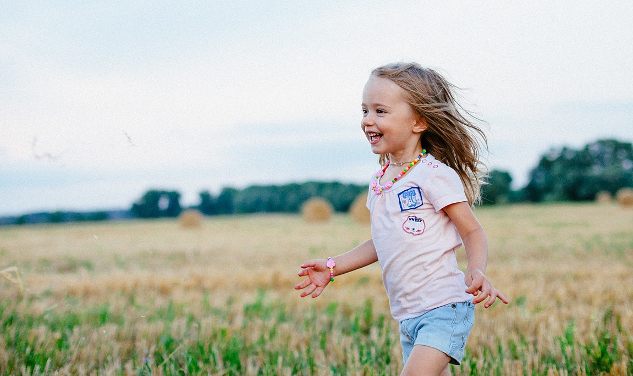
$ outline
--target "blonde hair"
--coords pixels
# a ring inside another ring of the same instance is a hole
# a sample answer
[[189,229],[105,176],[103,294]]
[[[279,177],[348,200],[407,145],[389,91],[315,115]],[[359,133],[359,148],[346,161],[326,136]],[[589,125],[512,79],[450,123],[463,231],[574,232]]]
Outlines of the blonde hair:
[[[455,170],[462,181],[468,201],[470,205],[481,201],[481,188],[487,172],[485,166],[480,160],[482,149],[487,151],[487,140],[484,133],[471,119],[480,120],[461,106],[456,99],[454,91],[457,87],[449,82],[437,72],[431,69],[422,67],[415,63],[392,63],[374,69],[371,75],[388,79],[395,83],[407,93],[409,103],[418,117],[426,122],[427,128],[421,135],[421,146],[437,159]],[[380,155],[380,164],[384,166],[387,160],[388,155]]]

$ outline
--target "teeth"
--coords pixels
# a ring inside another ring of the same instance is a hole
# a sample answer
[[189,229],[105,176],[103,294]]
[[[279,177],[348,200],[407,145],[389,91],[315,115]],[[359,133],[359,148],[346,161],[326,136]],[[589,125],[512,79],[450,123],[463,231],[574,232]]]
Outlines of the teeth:
[[382,134],[375,133],[368,133],[367,135],[372,141],[382,136],[380,135]]

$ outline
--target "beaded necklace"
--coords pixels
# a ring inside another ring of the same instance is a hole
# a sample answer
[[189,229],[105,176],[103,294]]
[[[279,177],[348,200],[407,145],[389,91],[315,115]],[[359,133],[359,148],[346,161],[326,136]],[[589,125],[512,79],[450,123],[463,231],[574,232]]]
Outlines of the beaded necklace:
[[389,166],[389,160],[384,168],[377,173],[374,181],[373,181],[371,189],[375,192],[376,195],[380,195],[384,189],[385,190],[390,189],[396,181],[397,181],[408,172],[408,170],[420,161],[422,157],[426,154],[426,149],[423,149],[421,153],[411,162],[405,167],[403,171],[399,173],[396,177],[389,182],[387,182],[384,186],[380,186],[379,181],[384,174],[386,170]]

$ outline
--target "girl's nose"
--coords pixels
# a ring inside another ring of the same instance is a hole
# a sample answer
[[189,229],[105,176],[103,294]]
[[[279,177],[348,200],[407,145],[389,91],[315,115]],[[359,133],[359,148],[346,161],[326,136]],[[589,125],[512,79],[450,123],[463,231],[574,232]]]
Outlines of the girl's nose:
[[367,114],[363,116],[361,124],[364,126],[368,126],[375,125],[375,122],[371,114]]

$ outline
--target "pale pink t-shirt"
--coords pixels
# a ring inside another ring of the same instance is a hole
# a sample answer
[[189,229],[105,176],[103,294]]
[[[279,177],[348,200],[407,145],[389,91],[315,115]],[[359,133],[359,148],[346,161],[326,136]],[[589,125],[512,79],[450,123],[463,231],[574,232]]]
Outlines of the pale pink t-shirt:
[[467,201],[461,180],[454,170],[427,154],[428,155],[412,168],[390,188],[377,195],[370,188],[367,202],[367,206],[371,213],[371,226],[372,236],[383,275],[383,282],[387,292],[393,317],[398,321],[418,316],[432,309],[449,303],[462,302],[472,299],[472,295],[465,292],[464,274],[457,268],[456,249],[463,244],[456,228],[442,209],[446,206],[454,203]]

